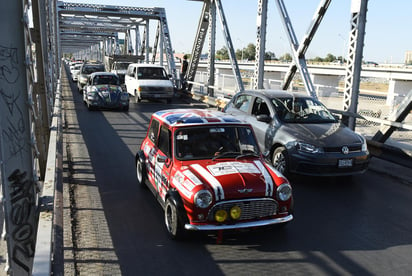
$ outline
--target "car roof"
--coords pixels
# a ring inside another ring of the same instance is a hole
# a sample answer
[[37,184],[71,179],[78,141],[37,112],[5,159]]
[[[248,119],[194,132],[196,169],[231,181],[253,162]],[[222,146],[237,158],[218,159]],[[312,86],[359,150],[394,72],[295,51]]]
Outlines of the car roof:
[[245,93],[257,96],[260,95],[266,96],[268,98],[293,98],[291,97],[298,98],[312,98],[312,97],[308,95],[301,92],[292,92],[284,90],[264,89],[259,89],[255,90],[246,90],[238,93]]
[[97,75],[109,75],[113,76],[118,77],[115,73],[109,72],[95,72],[93,73],[89,76],[93,77]]
[[151,116],[155,117],[164,123],[172,126],[191,125],[213,125],[230,124],[234,124],[249,125],[249,123],[240,120],[231,115],[216,110],[200,109],[169,109],[167,110],[161,110],[156,112]]
[[161,68],[165,68],[162,66],[154,64],[138,63],[132,63],[128,66],[141,67],[148,67]]

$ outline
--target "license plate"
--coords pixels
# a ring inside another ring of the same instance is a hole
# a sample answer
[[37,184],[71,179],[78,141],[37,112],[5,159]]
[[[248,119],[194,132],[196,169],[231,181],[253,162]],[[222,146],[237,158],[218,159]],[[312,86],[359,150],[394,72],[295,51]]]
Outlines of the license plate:
[[338,161],[338,167],[352,167],[353,165],[353,160],[351,159],[341,159],[339,160]]

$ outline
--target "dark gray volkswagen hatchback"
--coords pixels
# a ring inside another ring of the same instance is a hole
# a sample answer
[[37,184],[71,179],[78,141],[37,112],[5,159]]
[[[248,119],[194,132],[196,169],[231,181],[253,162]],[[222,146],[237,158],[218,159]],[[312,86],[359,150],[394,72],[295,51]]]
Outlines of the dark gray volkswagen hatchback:
[[252,125],[258,140],[259,146],[276,169],[286,175],[290,173],[319,176],[341,176],[359,174],[367,170],[370,158],[365,138],[339,122],[321,102],[305,94],[278,90],[254,90],[238,92],[225,107],[223,111],[246,121]]

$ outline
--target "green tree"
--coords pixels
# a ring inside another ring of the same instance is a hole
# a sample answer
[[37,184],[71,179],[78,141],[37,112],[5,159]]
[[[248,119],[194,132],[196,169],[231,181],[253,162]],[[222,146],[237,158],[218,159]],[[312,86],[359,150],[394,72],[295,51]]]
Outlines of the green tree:
[[219,60],[225,60],[229,59],[228,49],[227,49],[224,45],[221,49],[216,51],[216,58]]
[[244,58],[243,55],[244,54],[242,49],[237,49],[235,55],[236,55],[236,59],[238,60],[242,60]]
[[244,55],[243,53],[244,59],[251,60],[255,60],[256,52],[256,47],[253,43],[249,43],[245,49],[244,47]]
[[292,61],[292,57],[290,53],[285,53],[284,55],[280,57],[280,60],[289,62]]
[[336,60],[337,59],[336,56],[332,55],[334,54],[329,53],[324,60],[324,62],[332,62]]
[[274,53],[270,51],[266,52],[265,53],[265,58],[263,59],[268,60],[277,60],[276,57],[275,53]]
[[323,59],[320,57],[318,56],[314,58],[313,61],[316,62],[323,62]]

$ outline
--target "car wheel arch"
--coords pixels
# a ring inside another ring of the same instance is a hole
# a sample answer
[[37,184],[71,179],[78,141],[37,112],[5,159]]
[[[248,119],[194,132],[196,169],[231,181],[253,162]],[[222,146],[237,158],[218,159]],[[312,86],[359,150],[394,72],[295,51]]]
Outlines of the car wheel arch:
[[[280,171],[280,172],[286,176],[289,174],[290,167],[289,166],[290,161],[289,158],[287,147],[281,144],[274,144],[272,148],[270,154],[270,162],[272,165],[274,167]],[[284,166],[284,170],[283,171],[278,168],[274,163],[274,156],[277,150],[278,150],[283,153],[282,154],[285,160]]]
[[[188,223],[188,218],[180,195],[176,189],[171,189],[167,192],[164,203],[165,221],[166,226],[168,229],[169,235],[171,235],[172,239],[179,239],[183,238],[186,234],[186,230],[184,229],[184,225]],[[171,233],[174,231],[171,229],[169,227],[173,228],[173,226],[169,225],[168,218],[169,214],[173,213],[175,210],[176,214],[176,221],[171,222],[172,224],[176,222],[176,226],[175,233]],[[170,208],[170,210],[167,209]]]
[[173,188],[168,190],[165,197],[165,202],[169,197],[171,201],[172,200],[178,209],[179,211],[183,211],[186,212],[185,207],[184,209],[184,204],[180,194],[179,193],[175,188]]
[[[147,176],[147,174],[145,162],[145,157],[143,151],[142,152],[141,150],[137,152],[135,158],[135,164],[137,177],[138,182],[140,182],[140,186],[145,187],[146,187],[146,183],[145,183]],[[140,180],[137,172],[138,168],[137,168],[139,161],[141,165],[142,164],[141,173]]]

